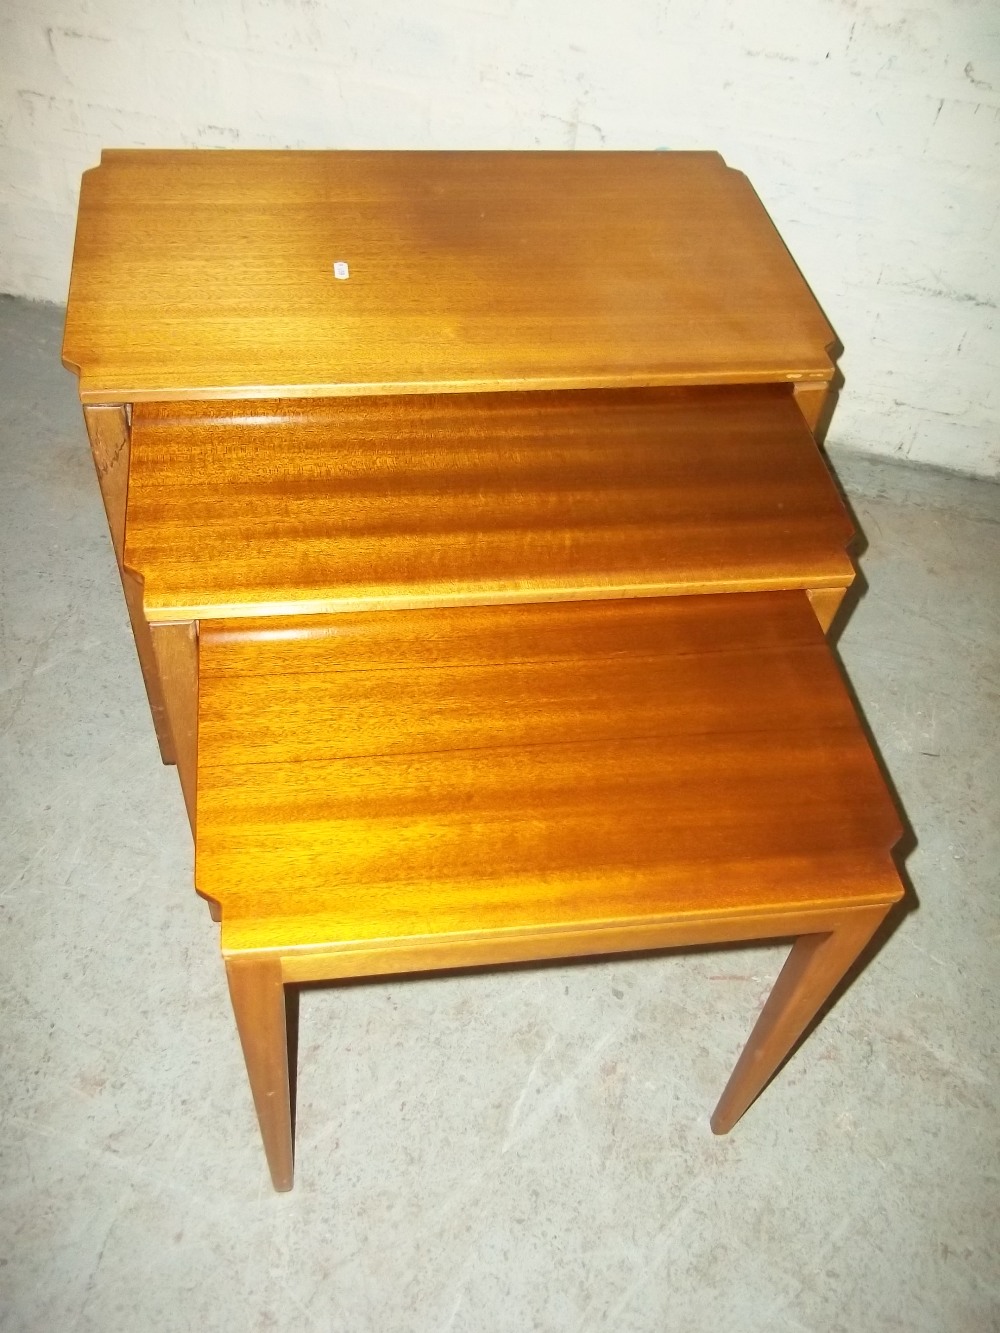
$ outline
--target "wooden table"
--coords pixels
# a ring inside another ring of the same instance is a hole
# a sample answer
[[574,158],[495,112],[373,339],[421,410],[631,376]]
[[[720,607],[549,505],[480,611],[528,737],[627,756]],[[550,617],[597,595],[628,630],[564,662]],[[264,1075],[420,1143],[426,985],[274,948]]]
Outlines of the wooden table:
[[310,980],[785,935],[798,940],[712,1121],[726,1131],[763,1087],[903,891],[889,855],[901,826],[822,635],[854,574],[846,551],[852,529],[811,433],[830,406],[833,335],[747,181],[713,154],[135,152],[109,152],[83,182],[63,357],[79,374],[84,411],[162,754],[177,763],[196,839],[196,881],[217,919],[248,1070],[276,1188],[293,1180],[283,985]]

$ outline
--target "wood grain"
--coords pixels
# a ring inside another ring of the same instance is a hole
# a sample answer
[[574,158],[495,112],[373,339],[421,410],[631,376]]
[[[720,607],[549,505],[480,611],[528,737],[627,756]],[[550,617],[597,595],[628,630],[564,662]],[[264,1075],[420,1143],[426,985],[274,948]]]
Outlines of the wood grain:
[[[348,394],[830,379],[832,332],[747,179],[713,153],[527,152],[286,152],[105,150],[100,165],[83,176],[63,351],[64,362],[78,371],[83,401]],[[349,263],[348,281],[334,278],[335,261]]]
[[844,549],[852,534],[851,522],[787,387],[749,387],[419,396],[241,404],[140,404],[134,414],[125,560],[144,575],[146,615],[152,620],[301,612],[796,587],[846,587],[854,573]]
[[[514,615],[492,608],[351,614],[279,622],[274,630],[268,620],[204,623],[202,632],[200,732],[213,765],[272,764],[559,743],[584,734],[589,742],[642,735],[668,699],[672,710],[658,722],[676,734],[699,736],[726,727],[736,710],[747,733],[850,727],[854,715],[844,693],[830,686],[837,674],[829,655],[815,651],[815,626],[790,612],[776,625],[769,596],[730,597],[727,621],[706,614],[700,598],[684,599],[666,609],[661,599],[637,599],[596,606],[578,602],[525,605]],[[747,658],[752,652],[755,672],[747,674]]]
[[[256,641],[249,627],[203,627],[196,877],[199,889],[222,902],[224,950],[351,944],[366,940],[578,928],[596,924],[754,909],[776,911],[885,899],[885,858],[899,834],[898,820],[804,593],[654,600],[615,602],[496,608],[489,615],[522,641],[522,651],[498,662],[495,639],[484,633],[482,661],[471,662],[475,630],[462,622],[478,609],[436,612],[437,663],[422,668],[343,671],[341,634],[302,637],[302,623],[288,622]],[[386,612],[371,616],[380,636],[398,618],[401,660],[413,653],[416,614]],[[630,646],[644,633],[648,645],[642,670],[629,666]],[[247,675],[216,669],[232,648],[241,655]],[[305,643],[307,670],[295,674],[290,654]],[[771,638],[771,651],[760,652],[762,625]],[[257,718],[260,740],[247,734],[249,717]],[[449,645],[448,619],[456,626],[456,648]],[[621,627],[622,652],[608,652]]]

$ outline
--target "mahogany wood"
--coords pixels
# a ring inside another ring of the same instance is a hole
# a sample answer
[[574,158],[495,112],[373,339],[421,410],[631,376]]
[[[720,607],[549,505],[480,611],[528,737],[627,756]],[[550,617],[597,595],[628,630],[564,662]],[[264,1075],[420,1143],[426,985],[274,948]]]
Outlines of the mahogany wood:
[[[279,958],[285,982],[299,983],[558,959],[628,952],[645,952],[692,946],[790,938],[805,934],[830,933],[843,924],[846,915],[870,910],[866,906],[836,907],[767,913],[753,909],[705,916],[691,914],[646,921],[628,921],[554,931],[510,931],[479,935],[372,940],[331,950],[323,946],[298,946],[291,950],[262,950],[242,956]],[[870,899],[878,908],[897,899],[900,893],[899,876],[890,857],[880,861],[868,856],[843,866],[843,882],[863,877]]]
[[113,547],[119,566],[123,564],[127,497],[130,455],[130,428],[127,411],[123,404],[84,406],[84,417],[107,519]]
[[227,958],[226,968],[230,994],[274,1189],[284,1191],[291,1189],[293,1181],[293,1156],[285,998],[280,963],[274,959]]
[[710,1121],[715,1134],[725,1134],[733,1127],[781,1065],[816,1014],[820,1011],[887,915],[888,906],[845,914],[831,933],[804,935],[797,939],[759,1017]]
[[829,383],[799,383],[794,386],[794,395],[796,403],[811,431],[815,433],[822,417],[829,397],[832,391]]
[[[274,623],[237,643],[247,674],[215,668],[229,650],[231,629],[202,624],[196,871],[198,889],[223,903],[223,950],[326,945],[416,935],[578,927],[635,916],[733,910],[746,903],[773,911],[866,900],[868,890],[856,866],[869,852],[881,864],[900,833],[897,817],[805,594],[785,593],[453,610],[330,618],[317,637],[316,618]],[[373,628],[366,670],[342,668],[352,637],[365,640],[366,618]],[[291,658],[303,646],[307,670],[295,671]]]
[[[197,884],[223,905],[222,946],[228,964],[271,965],[259,985],[377,974],[790,935],[800,937],[721,1102],[714,1126],[723,1133],[761,1090],[902,890],[890,858],[900,824],[804,591],[367,613],[203,623],[200,667]],[[285,1036],[272,1016],[270,1044],[261,1037],[246,1058],[257,1103],[277,1076]],[[265,1145],[277,1180],[291,1151],[282,1110],[278,1129],[261,1114]]]
[[191,621],[153,624],[149,629],[160,683],[170,722],[178,773],[191,826],[195,834],[198,730],[198,663],[197,624]]
[[[63,351],[65,364],[79,371],[84,402],[544,388],[615,387],[655,384],[828,381],[832,332],[749,183],[713,152],[301,152],[109,150],[83,178]],[[338,281],[334,263],[347,262],[349,277]]]
[[[144,571],[124,557],[130,440],[128,399],[225,394],[230,414],[233,393],[255,396],[269,391],[267,382],[222,386],[216,373],[226,359],[257,368],[274,352],[281,367],[304,353],[294,340],[264,353],[259,321],[275,329],[278,309],[290,310],[289,294],[318,338],[312,352],[328,366],[346,336],[354,353],[360,346],[342,299],[350,291],[379,369],[357,392],[383,391],[399,366],[399,311],[413,313],[414,279],[399,268],[413,245],[412,222],[422,216],[436,249],[417,248],[417,270],[433,276],[437,307],[421,296],[419,318],[456,320],[465,308],[470,272],[507,254],[504,294],[476,314],[488,323],[490,340],[475,352],[485,365],[492,354],[530,356],[532,367],[524,380],[472,378],[473,388],[538,387],[536,365],[554,339],[567,339],[563,352],[572,357],[613,319],[615,339],[601,348],[602,373],[552,383],[645,384],[639,365],[612,367],[623,333],[649,343],[644,321],[672,311],[669,342],[661,335],[657,356],[669,350],[678,365],[652,383],[778,379],[794,385],[798,402],[819,402],[828,388],[832,335],[745,179],[712,154],[570,154],[214,153],[110,151],[84,180],[65,339],[67,364],[88,363],[80,389],[162,757],[173,763],[175,747],[150,639],[142,615]],[[317,296],[300,261],[325,235],[322,216],[339,212],[346,219],[383,219],[372,253],[379,273],[406,289],[366,281],[365,290],[333,281]],[[711,570],[704,587],[800,586],[802,568],[774,582],[765,568]],[[438,373],[424,364],[396,388],[427,392],[440,372],[447,390],[464,387],[444,364],[455,354],[454,338],[434,339]],[[846,585],[853,575],[842,549],[824,548],[814,590]],[[152,367],[154,388],[107,390],[114,363]],[[254,603],[252,590],[240,587],[235,611],[332,609],[335,602]],[[152,606],[152,620],[225,613],[217,590],[213,606]],[[774,372],[755,360],[770,339],[795,353]],[[641,591],[699,591],[698,570],[677,569],[684,586],[656,582]],[[380,605],[408,604],[410,594],[435,600],[434,590],[411,587],[384,594]],[[602,571],[593,586],[569,590],[572,595],[614,595],[614,575]],[[281,272],[279,300],[260,302],[277,255]],[[616,226],[616,268],[606,269],[599,246]],[[191,357],[206,377],[162,379]],[[723,346],[728,358],[716,374],[698,366]],[[315,393],[351,393],[350,383],[323,381]],[[653,306],[661,279],[669,283],[667,306]],[[270,389],[310,393],[308,385],[282,386],[283,370]],[[322,562],[323,548],[304,541],[298,550]],[[568,213],[565,201],[586,194],[589,206]],[[529,596],[559,596],[555,585],[528,589]],[[461,588],[438,587],[443,600],[462,600]],[[526,260],[523,249],[532,236],[542,248]],[[590,323],[575,316],[574,300],[590,310]],[[496,594],[480,585],[468,595],[489,600]],[[92,393],[88,380],[91,368],[105,387]],[[545,284],[530,270],[542,254]],[[554,265],[544,257],[545,244],[559,248]],[[544,314],[545,338],[538,344],[539,311]],[[505,588],[499,595],[521,597],[525,589]],[[463,324],[464,357],[472,336]],[[705,543],[695,557],[713,558]]]
[[845,589],[855,574],[845,549],[854,529],[787,385],[747,387],[415,396],[242,404],[138,404],[134,411],[125,559],[144,577],[146,614],[151,620],[379,608],[800,587]]
[[175,763],[175,748],[148,626],[143,609],[142,579],[125,566],[124,553],[130,457],[130,425],[125,405],[84,405],[84,417],[131,625],[162,761],[165,765]]
[[[714,1133],[727,1133],[793,1050],[805,1027],[826,1003],[890,908],[883,904],[872,907],[778,914],[747,913],[737,916],[614,927],[587,932],[514,936],[447,941],[383,942],[383,946],[353,953],[259,952],[226,957],[226,968],[266,1155],[276,1190],[292,1188],[293,1137],[289,1107],[289,1052],[285,1028],[283,983],[294,983],[410,971],[575,956],[587,954],[792,936],[797,937],[769,1000],[753,1028],[711,1121]],[[887,899],[898,898],[899,884],[892,866],[885,864],[882,885]]]
[[849,520],[816,447],[833,401],[832,332],[747,181],[713,153],[238,152],[109,151],[83,181],[63,354],[79,375],[87,427],[162,755],[177,763],[196,841],[196,884],[219,920],[232,1002],[275,1188],[291,1188],[293,1156],[284,984],[773,936],[797,941],[712,1117],[717,1133],[729,1129],[770,1079],[903,892],[890,855],[901,825],[823,637],[852,578]]
[[846,588],[827,588],[825,589],[810,589],[808,594],[811,605],[824,632],[828,631],[842,603],[846,592]]

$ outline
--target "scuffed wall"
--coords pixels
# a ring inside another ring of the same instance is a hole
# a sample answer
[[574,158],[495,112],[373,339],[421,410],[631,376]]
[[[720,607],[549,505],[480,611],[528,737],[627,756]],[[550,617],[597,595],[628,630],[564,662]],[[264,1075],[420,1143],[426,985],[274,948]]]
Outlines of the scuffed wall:
[[363,3],[359,0],[8,0],[0,16],[0,290],[59,302],[65,298],[79,175],[108,146],[716,148],[749,174],[843,340],[846,387],[830,441],[991,476],[1000,474],[1000,354],[996,324],[1000,287],[1000,7],[995,0],[871,0],[492,0]]

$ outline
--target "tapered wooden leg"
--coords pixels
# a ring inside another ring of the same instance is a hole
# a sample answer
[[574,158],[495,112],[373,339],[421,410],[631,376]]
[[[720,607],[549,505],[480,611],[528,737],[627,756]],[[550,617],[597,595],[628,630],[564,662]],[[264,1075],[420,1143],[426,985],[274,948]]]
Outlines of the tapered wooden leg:
[[829,934],[801,936],[794,944],[731,1076],[710,1122],[714,1133],[726,1134],[760,1094],[884,919],[888,906],[849,913],[843,926]]
[[293,1181],[293,1154],[285,1000],[280,962],[271,959],[261,960],[238,956],[226,960],[228,983],[252,1092],[274,1188],[278,1191],[291,1190]]

